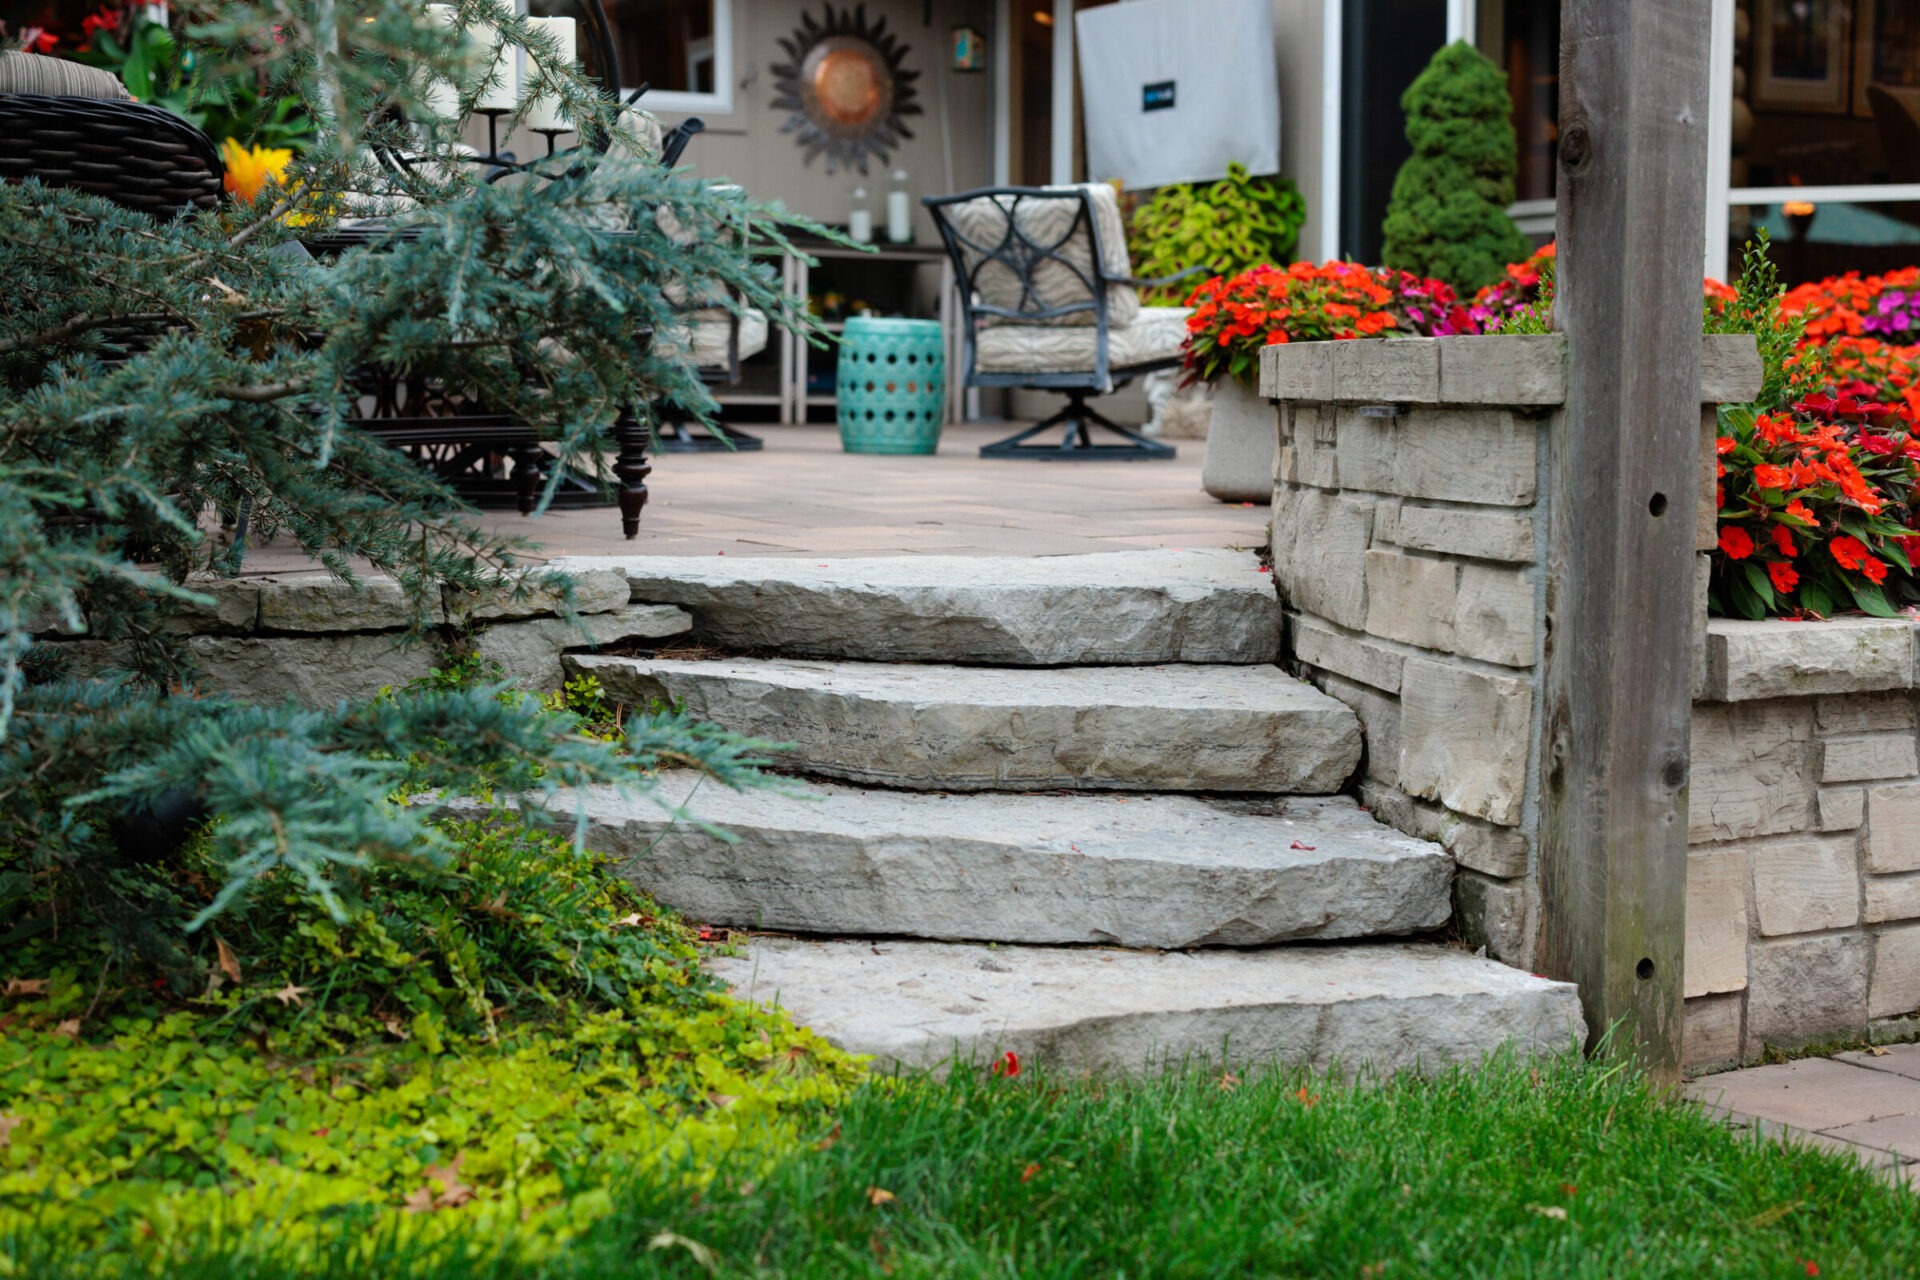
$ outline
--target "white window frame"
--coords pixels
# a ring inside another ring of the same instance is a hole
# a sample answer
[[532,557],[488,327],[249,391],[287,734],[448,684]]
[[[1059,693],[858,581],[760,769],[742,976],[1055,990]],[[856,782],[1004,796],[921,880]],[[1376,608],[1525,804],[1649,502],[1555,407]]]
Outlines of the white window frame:
[[[713,50],[715,91],[710,93],[651,89],[636,103],[639,108],[653,114],[704,112],[726,115],[734,110],[733,37],[733,12],[735,0],[711,0],[714,17],[712,42]],[[622,97],[639,86],[624,85],[620,88]],[[520,13],[526,12],[526,0],[518,0],[516,7]]]

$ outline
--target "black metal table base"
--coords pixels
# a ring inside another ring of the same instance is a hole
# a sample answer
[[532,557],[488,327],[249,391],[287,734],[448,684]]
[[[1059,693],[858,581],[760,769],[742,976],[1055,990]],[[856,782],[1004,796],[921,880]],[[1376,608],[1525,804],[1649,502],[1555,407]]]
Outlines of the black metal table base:
[[761,438],[746,432],[728,428],[712,430],[681,422],[661,423],[657,428],[653,452],[658,453],[724,452],[750,452],[763,450],[764,443]]
[[[1152,439],[1112,421],[1085,404],[1085,392],[1071,392],[1068,405],[1053,416],[1032,427],[980,448],[981,458],[1013,458],[1039,460],[1094,461],[1137,461],[1170,459],[1176,456],[1176,447]],[[1059,427],[1065,428],[1058,444],[1030,444],[1025,441]],[[1128,444],[1095,443],[1092,436],[1093,427],[1121,436]]]

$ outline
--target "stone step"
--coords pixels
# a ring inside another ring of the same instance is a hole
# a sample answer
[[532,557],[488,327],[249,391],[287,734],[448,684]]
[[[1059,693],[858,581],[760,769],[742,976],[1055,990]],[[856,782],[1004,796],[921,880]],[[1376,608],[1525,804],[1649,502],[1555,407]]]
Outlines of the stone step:
[[694,638],[723,648],[859,660],[1014,665],[1205,663],[1271,663],[1277,656],[1282,621],[1272,581],[1251,551],[1196,549],[1138,551],[1032,558],[914,556],[832,559],[636,556],[558,560],[553,567],[573,571],[612,569],[626,574],[633,602],[680,604],[696,616]]
[[733,844],[670,817],[656,800],[595,788],[585,793],[588,843],[621,859],[632,883],[693,918],[718,924],[808,933],[892,935],[1037,943],[1113,943],[1142,947],[1248,946],[1292,940],[1408,934],[1441,926],[1449,916],[1453,860],[1440,847],[1381,826],[1345,796],[1231,802],[1184,797],[927,795],[815,784],[789,791],[729,792],[688,772],[664,776],[660,797],[730,831]]
[[1247,1066],[1278,1064],[1328,1068],[1427,1071],[1479,1059],[1507,1040],[1546,1054],[1576,1049],[1585,1032],[1575,988],[1438,945],[1371,943],[1249,951],[1149,952],[1071,948],[997,947],[944,943],[759,939],[743,955],[712,960],[712,969],[742,996],[778,1006],[845,1049],[874,1056],[883,1067],[937,1068],[956,1059],[984,1064],[1006,1052],[1058,1072],[1133,1072],[1192,1057]]
[[638,706],[657,699],[684,704],[692,715],[742,733],[795,745],[781,763],[799,771],[883,786],[945,790],[1201,790],[1301,794],[1334,792],[1356,768],[1362,744],[1358,722],[1347,706],[1273,666],[1080,667],[1024,669],[767,659],[642,659],[582,655],[569,659],[571,671],[595,676],[614,698]]

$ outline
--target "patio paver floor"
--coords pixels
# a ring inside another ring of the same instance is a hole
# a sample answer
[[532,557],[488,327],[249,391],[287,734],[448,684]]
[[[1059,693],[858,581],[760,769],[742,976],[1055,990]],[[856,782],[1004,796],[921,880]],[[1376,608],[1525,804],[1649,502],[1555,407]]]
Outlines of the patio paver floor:
[[[757,453],[672,454],[656,457],[639,536],[630,542],[622,537],[613,507],[551,512],[531,520],[510,511],[485,513],[486,526],[535,538],[549,555],[701,555],[806,556],[961,555],[1040,556],[1156,548],[1259,547],[1266,541],[1267,507],[1220,503],[1199,486],[1205,441],[1179,441],[1175,460],[1142,462],[1052,462],[980,459],[978,447],[1011,433],[1015,424],[948,426],[935,456],[845,455],[833,426],[751,427],[767,444]],[[247,574],[298,571],[314,567],[289,546],[271,545],[248,553]]]
[[1853,1156],[1920,1190],[1920,1044],[1886,1046],[1879,1053],[1862,1051],[1749,1068],[1702,1077],[1687,1086],[1684,1093],[1740,1128],[1750,1128],[1775,1138],[1802,1142]]

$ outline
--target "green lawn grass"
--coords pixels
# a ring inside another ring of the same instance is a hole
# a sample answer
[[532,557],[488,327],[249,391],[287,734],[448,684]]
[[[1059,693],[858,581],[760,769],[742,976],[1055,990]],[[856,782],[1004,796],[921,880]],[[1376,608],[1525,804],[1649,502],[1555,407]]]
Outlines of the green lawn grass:
[[[510,1276],[1103,1277],[1324,1276],[1362,1277],[1893,1276],[1920,1274],[1920,1198],[1841,1158],[1733,1134],[1690,1106],[1659,1099],[1626,1069],[1567,1061],[1533,1064],[1502,1057],[1483,1069],[1359,1086],[1281,1072],[1243,1082],[1199,1069],[1133,1084],[977,1075],[877,1081],[856,1091],[829,1134],[751,1183],[722,1167],[699,1196],[667,1176],[613,1188],[614,1212],[571,1246],[533,1266],[488,1257],[486,1241],[398,1248],[370,1270],[346,1257],[353,1224],[342,1222],[340,1259],[315,1263],[317,1275]],[[170,1261],[171,1277],[285,1276],[291,1273],[265,1231]],[[16,1253],[16,1275],[80,1274],[84,1259]]]

